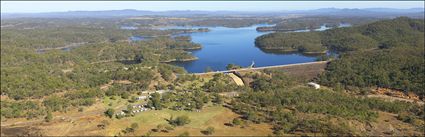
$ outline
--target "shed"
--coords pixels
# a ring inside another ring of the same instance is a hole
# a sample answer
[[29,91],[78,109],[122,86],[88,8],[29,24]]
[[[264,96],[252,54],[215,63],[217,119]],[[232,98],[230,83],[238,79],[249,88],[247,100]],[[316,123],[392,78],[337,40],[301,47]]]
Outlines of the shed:
[[310,83],[307,83],[307,85],[316,89],[319,89],[320,87],[320,85],[316,83],[312,82],[308,82]]
[[138,99],[136,100],[140,100],[145,99],[148,97],[146,96],[140,96],[136,98]]

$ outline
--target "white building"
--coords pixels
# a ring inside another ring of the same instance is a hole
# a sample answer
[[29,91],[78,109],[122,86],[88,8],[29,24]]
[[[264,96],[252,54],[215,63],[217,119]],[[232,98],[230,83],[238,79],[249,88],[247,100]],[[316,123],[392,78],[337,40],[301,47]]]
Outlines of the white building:
[[141,96],[137,97],[137,100],[142,100],[147,98],[147,96]]
[[308,82],[310,83],[307,83],[307,85],[316,89],[319,89],[320,87],[320,85],[316,83],[312,82]]

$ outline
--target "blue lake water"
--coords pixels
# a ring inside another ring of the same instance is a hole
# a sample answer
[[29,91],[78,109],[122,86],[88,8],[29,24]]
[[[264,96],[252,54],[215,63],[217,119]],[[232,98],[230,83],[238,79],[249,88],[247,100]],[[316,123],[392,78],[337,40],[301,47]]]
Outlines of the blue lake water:
[[203,46],[201,50],[191,51],[193,55],[199,58],[198,60],[185,62],[174,62],[173,64],[183,67],[189,72],[193,73],[198,72],[204,72],[208,66],[215,71],[220,70],[225,70],[226,65],[232,63],[245,67],[251,65],[252,61],[254,61],[256,67],[288,64],[310,62],[315,61],[317,57],[311,56],[307,56],[296,53],[284,54],[265,52],[256,47],[254,43],[255,42],[255,38],[261,35],[267,34],[267,32],[257,32],[255,27],[262,26],[268,26],[263,24],[264,25],[256,25],[249,27],[236,28],[216,27],[208,27],[211,31],[190,34],[194,43],[199,43]]

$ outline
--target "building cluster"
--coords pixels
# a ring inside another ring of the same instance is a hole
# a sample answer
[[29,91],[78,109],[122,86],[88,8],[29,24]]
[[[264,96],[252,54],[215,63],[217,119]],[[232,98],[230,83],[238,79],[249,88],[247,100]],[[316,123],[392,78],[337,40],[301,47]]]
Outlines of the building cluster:
[[[122,116],[126,116],[128,114],[132,114],[139,113],[145,111],[153,110],[156,108],[154,107],[149,108],[148,109],[147,104],[139,104],[137,105],[133,105],[132,108],[134,108],[130,111],[126,110],[119,111],[121,112],[116,113],[116,115],[121,117]],[[146,100],[152,97],[151,94],[156,93],[157,93],[161,94],[166,92],[170,92],[172,90],[159,90],[155,91],[142,91],[142,94],[148,94],[146,95],[142,95],[137,97],[136,99],[139,100]]]
[[[145,107],[146,105],[147,104],[143,105],[137,105],[131,106],[134,108],[132,109],[136,109],[131,112],[136,113],[137,113],[145,111],[148,111],[150,109]],[[155,108],[150,108],[153,109]]]
[[149,108],[148,109],[146,104],[141,104],[143,105],[133,105],[132,108],[133,108],[132,111],[123,110],[117,113],[116,115],[119,116],[125,116],[127,114],[133,113],[133,114],[142,112],[152,110],[156,109],[154,108],[156,107]]

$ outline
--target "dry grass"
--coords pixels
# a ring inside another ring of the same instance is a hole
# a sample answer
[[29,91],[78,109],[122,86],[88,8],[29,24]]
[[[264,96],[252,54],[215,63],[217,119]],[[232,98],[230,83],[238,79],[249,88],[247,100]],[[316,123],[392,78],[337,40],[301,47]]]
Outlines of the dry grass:
[[[205,108],[199,112],[165,110],[141,112],[132,117],[128,117],[120,119],[110,119],[104,116],[103,115],[103,111],[107,108],[103,103],[99,103],[85,109],[84,112],[78,112],[76,109],[63,114],[61,113],[54,113],[55,117],[52,122],[47,123],[39,121],[32,123],[18,125],[23,129],[30,127],[37,127],[44,136],[71,136],[75,135],[82,136],[96,136],[103,135],[108,136],[119,135],[121,131],[128,127],[133,123],[138,123],[139,127],[134,133],[124,134],[127,135],[144,135],[153,129],[159,124],[167,124],[166,119],[170,119],[171,115],[175,117],[182,115],[187,115],[191,120],[191,122],[185,126],[177,127],[174,130],[167,133],[163,132],[153,132],[152,136],[175,136],[187,131],[192,136],[199,136],[204,135],[200,132],[210,126],[215,128],[215,133],[212,135],[219,136],[255,136],[263,135],[261,136],[272,134],[271,126],[267,124],[249,124],[245,128],[226,126],[225,123],[231,122],[235,118],[240,116],[234,113],[229,109],[221,106],[210,106]],[[104,129],[96,127],[103,121],[108,121],[109,125]],[[11,131],[20,130],[18,129],[13,129],[14,125],[7,128]]]
[[[214,127],[215,131],[213,135],[218,136],[252,136],[267,135],[272,133],[270,125],[266,124],[252,124],[245,128],[237,127],[226,126],[225,123],[229,123],[235,118],[240,116],[228,109],[223,107],[214,106],[205,109],[200,112],[194,112],[180,111],[178,112],[169,110],[157,111],[152,111],[150,115],[149,113],[134,117],[135,121],[138,121],[141,126],[135,134],[136,135],[141,135],[145,134],[153,128],[154,128],[159,124],[166,124],[165,119],[168,119],[171,115],[177,116],[181,115],[185,115],[189,116],[192,122],[187,125],[180,127],[176,127],[174,130],[167,133],[163,132],[153,132],[152,136],[175,136],[180,134],[186,131],[192,136],[202,136],[201,131],[209,127]],[[129,121],[128,124],[132,124]]]

